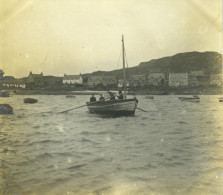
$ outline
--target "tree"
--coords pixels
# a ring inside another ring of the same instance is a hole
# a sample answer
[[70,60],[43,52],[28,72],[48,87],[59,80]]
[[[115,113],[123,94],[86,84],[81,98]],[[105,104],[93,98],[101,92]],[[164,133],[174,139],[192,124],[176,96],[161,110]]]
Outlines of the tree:
[[3,79],[4,72],[1,68],[0,71],[0,79]]
[[2,84],[4,72],[1,68],[0,70],[0,87]]

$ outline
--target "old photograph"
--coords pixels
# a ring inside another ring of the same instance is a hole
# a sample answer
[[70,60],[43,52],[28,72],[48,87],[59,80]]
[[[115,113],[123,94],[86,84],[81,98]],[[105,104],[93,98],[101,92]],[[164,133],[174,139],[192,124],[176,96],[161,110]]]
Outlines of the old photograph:
[[223,101],[222,46],[222,0],[40,0],[0,0],[0,195],[7,195],[179,195],[218,195],[223,194]]

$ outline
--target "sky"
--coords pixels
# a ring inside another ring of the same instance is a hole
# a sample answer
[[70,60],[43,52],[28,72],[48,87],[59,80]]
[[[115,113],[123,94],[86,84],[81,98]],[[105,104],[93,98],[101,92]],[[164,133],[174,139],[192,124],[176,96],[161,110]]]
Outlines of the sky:
[[106,0],[0,0],[0,69],[4,69],[5,75],[10,75],[19,78],[28,76],[29,72],[38,73],[42,72],[45,75],[63,76],[65,74],[72,74],[89,73],[100,70],[108,71],[122,68],[122,62],[119,62],[121,51],[121,36],[124,35],[128,65],[129,67],[136,66],[141,62],[147,61],[184,52],[199,51],[199,52],[210,51],[222,52],[222,0]]

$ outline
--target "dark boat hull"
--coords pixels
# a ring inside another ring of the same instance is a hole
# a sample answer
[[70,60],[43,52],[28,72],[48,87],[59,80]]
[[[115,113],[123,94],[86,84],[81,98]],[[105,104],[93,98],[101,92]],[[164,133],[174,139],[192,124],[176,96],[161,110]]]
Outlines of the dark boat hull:
[[104,115],[119,116],[133,116],[137,107],[137,104],[138,102],[136,98],[132,99],[120,100],[112,100],[101,102],[100,101],[96,102],[87,102],[86,104],[90,112],[93,113]]
[[24,103],[31,103],[31,104],[39,102],[37,101],[39,100],[32,98],[25,98],[24,101]]
[[178,97],[178,99],[180,99],[182,101],[197,102],[200,102],[200,98],[198,96],[194,96],[192,97]]

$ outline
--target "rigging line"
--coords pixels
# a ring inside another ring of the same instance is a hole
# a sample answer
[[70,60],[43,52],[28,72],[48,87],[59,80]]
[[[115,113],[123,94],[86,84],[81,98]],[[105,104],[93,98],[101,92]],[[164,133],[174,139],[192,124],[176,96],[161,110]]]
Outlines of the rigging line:
[[116,69],[118,70],[119,65],[121,56],[122,50],[121,48],[120,56],[119,57],[118,64]]

